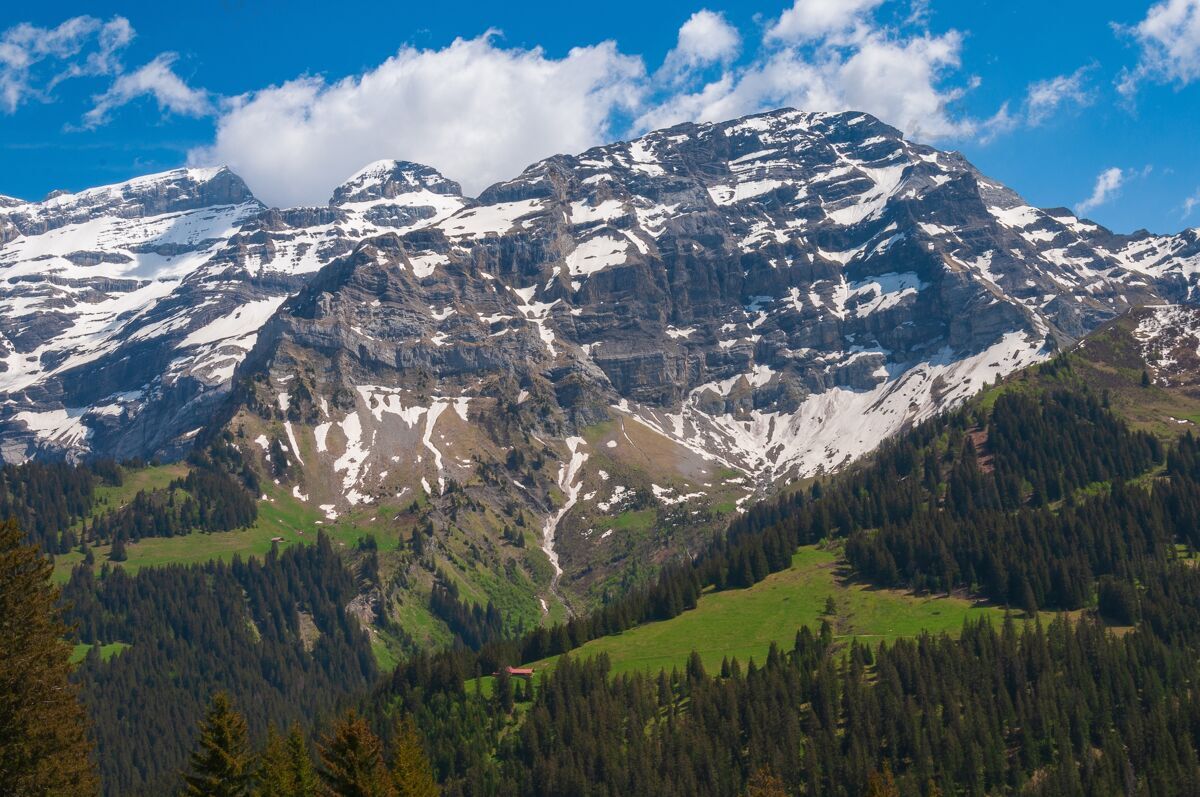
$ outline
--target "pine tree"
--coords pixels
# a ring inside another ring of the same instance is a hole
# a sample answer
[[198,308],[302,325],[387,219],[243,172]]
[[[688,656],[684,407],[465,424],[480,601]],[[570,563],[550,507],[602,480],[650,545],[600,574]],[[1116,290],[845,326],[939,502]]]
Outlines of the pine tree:
[[868,776],[867,797],[899,797],[899,791],[889,764],[885,761],[882,772],[873,772]]
[[379,739],[370,729],[364,719],[351,709],[335,726],[331,735],[322,741],[320,755],[323,765],[320,775],[328,794],[338,797],[394,797],[395,792],[382,758],[382,745]]
[[293,787],[292,797],[314,797],[318,794],[319,780],[303,732],[298,724],[292,724],[287,740],[287,748]]
[[247,726],[244,717],[234,709],[227,694],[221,692],[216,694],[204,719],[200,724],[200,737],[191,758],[191,773],[185,775],[185,793],[191,797],[238,797],[251,794],[254,777],[253,756],[249,748]]
[[259,762],[257,780],[256,797],[289,797],[293,794],[287,746],[283,738],[272,724],[268,729],[267,741]]
[[398,797],[436,797],[440,792],[424,747],[423,741],[414,724],[410,718],[405,717],[397,723],[395,747],[392,769],[392,777]]
[[108,559],[114,562],[122,562],[126,561],[127,557],[125,542],[123,535],[118,534],[113,540]]
[[258,769],[256,797],[317,797],[319,783],[302,731],[298,725],[293,724],[286,738],[279,735],[273,725],[269,728],[267,741]]
[[23,544],[22,533],[14,519],[0,523],[0,794],[23,795],[80,795],[96,793],[99,785],[88,734],[89,724],[77,699],[76,689],[70,682],[69,646],[64,640],[68,630],[61,620],[57,603],[59,590],[48,582],[54,566],[40,555],[36,547]]

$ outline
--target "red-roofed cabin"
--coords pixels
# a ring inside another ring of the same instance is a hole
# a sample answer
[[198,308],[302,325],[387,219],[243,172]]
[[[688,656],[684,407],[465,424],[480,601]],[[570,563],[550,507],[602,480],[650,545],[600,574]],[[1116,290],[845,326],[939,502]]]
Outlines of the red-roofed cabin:
[[527,680],[532,678],[534,673],[533,668],[524,668],[505,666],[505,671],[509,676],[522,678]]

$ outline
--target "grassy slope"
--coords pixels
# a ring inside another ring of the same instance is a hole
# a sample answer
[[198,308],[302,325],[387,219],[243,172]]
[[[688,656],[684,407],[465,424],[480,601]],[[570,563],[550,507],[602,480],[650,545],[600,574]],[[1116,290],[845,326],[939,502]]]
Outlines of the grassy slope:
[[[1005,610],[956,597],[926,596],[873,588],[842,579],[835,552],[809,546],[798,550],[791,569],[772,575],[750,589],[707,594],[695,610],[668,621],[647,624],[615,636],[594,640],[571,655],[588,656],[607,653],[616,672],[638,669],[650,671],[684,665],[692,649],[700,653],[707,668],[717,667],[724,656],[762,659],[772,641],[789,646],[797,629],[806,624],[815,629],[822,620],[826,597],[833,597],[838,611],[832,619],[836,638],[892,639],[925,631],[954,633],[965,620],[986,616],[1001,620]],[[1137,323],[1127,316],[1106,325],[1067,355],[1070,369],[1031,368],[1014,375],[974,399],[988,408],[1003,391],[1035,391],[1058,387],[1084,387],[1109,396],[1112,410],[1133,426],[1169,440],[1192,428],[1178,419],[1200,424],[1200,399],[1184,389],[1142,385],[1142,371],[1146,366],[1130,332]],[[553,659],[534,663],[534,667],[553,667]],[[1106,485],[1091,485],[1080,492],[1100,491]]]
[[[100,653],[102,660],[106,661],[122,651],[130,647],[129,643],[119,642],[115,642],[101,645]],[[86,657],[92,646],[86,643],[78,643],[74,645],[69,661],[73,664],[79,663]]]
[[[127,560],[120,565],[131,571],[148,566],[203,563],[214,559],[228,560],[235,556],[263,556],[270,550],[273,537],[282,537],[281,547],[297,543],[315,542],[318,530],[324,530],[337,544],[351,545],[367,531],[378,532],[371,525],[368,517],[377,513],[374,508],[340,518],[335,523],[327,522],[319,510],[304,504],[273,484],[264,486],[268,500],[259,502],[259,515],[255,524],[247,529],[213,533],[197,532],[175,537],[152,537],[127,545]],[[75,551],[55,557],[55,581],[64,582],[75,565],[82,561],[82,555]],[[163,476],[158,471],[183,467],[174,464],[132,474],[141,482],[161,480]],[[97,567],[107,560],[110,546],[103,545],[93,548]],[[388,547],[387,540],[380,540],[381,546]],[[124,485],[120,488],[104,488],[125,491]],[[138,491],[133,488],[129,498]]]
[[[1004,609],[981,605],[961,597],[919,596],[900,591],[879,589],[846,580],[840,571],[838,551],[805,545],[795,554],[791,569],[772,575],[753,587],[703,595],[696,609],[666,621],[650,623],[614,636],[596,639],[573,652],[573,656],[591,656],[606,652],[612,661],[614,672],[637,670],[654,671],[684,666],[692,650],[699,652],[707,668],[719,667],[723,657],[763,660],[772,640],[788,648],[802,625],[819,628],[827,598],[833,597],[837,613],[829,618],[835,628],[835,636],[847,641],[853,637],[877,640],[914,635],[924,630],[957,632],[965,620],[987,616],[1001,621]],[[542,669],[552,665],[552,659],[533,664]]]
[[1132,335],[1137,320],[1127,314],[1103,326],[1066,355],[1071,367],[1051,373],[1036,366],[1009,377],[998,386],[988,389],[977,400],[988,406],[1004,391],[1015,390],[1086,386],[1099,395],[1108,394],[1111,410],[1135,428],[1145,430],[1165,440],[1177,437],[1200,424],[1200,398],[1184,388],[1156,385],[1142,387],[1141,376],[1147,366]]

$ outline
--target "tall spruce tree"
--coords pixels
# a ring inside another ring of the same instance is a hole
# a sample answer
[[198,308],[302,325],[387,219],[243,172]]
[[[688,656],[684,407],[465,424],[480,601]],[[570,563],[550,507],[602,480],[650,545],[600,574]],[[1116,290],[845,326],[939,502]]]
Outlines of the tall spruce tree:
[[247,726],[244,717],[234,709],[227,694],[220,692],[214,697],[210,708],[200,726],[200,737],[191,758],[191,772],[185,775],[185,793],[191,797],[249,797],[254,781],[254,757],[249,747]]
[[256,797],[289,797],[293,794],[287,746],[273,724],[268,729],[268,734],[265,746],[259,761],[257,782]]
[[415,725],[410,718],[404,717],[397,724],[394,755],[392,767],[392,778],[398,797],[436,797],[440,792],[424,747],[424,743]]
[[327,793],[333,797],[394,797],[395,793],[390,776],[383,762],[381,741],[370,729],[366,721],[352,709],[335,726],[330,736],[323,741],[320,747],[320,755],[323,765],[320,775]]
[[314,797],[318,794],[319,782],[309,754],[308,747],[299,725],[293,724],[287,737],[280,736],[273,725],[269,728],[267,742],[259,763],[256,797]]
[[287,742],[287,749],[294,797],[315,797],[319,792],[320,781],[313,763],[304,734],[299,724],[293,723],[289,731]]
[[33,546],[22,544],[22,531],[12,518],[0,524],[0,795],[84,795],[97,793],[99,783],[88,733],[89,725],[70,680],[69,646],[64,639],[68,630],[60,618],[57,602],[59,590],[48,581],[54,566]]

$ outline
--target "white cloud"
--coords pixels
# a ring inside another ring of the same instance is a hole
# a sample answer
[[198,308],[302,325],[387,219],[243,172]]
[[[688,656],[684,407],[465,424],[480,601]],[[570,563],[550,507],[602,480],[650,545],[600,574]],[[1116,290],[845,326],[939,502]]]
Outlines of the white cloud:
[[644,112],[637,122],[643,130],[686,120],[720,120],[771,107],[786,106],[825,111],[858,110],[869,112],[916,138],[942,138],[969,135],[977,128],[975,122],[955,116],[949,107],[961,96],[962,88],[943,87],[943,78],[960,65],[961,35],[954,30],[938,36],[928,33],[904,37],[883,29],[859,29],[849,40],[823,40],[814,47],[784,47],[772,50],[746,67],[730,70],[698,91],[671,96]]
[[[794,0],[793,6],[785,11],[768,29],[766,37],[768,41],[775,40],[793,43],[807,41],[842,32],[865,23],[867,15],[881,4],[884,0]],[[922,10],[919,4],[914,7],[914,15],[921,17]]]
[[1121,188],[1125,184],[1127,175],[1121,168],[1112,167],[1102,171],[1097,177],[1091,195],[1076,205],[1076,210],[1080,213],[1086,213],[1108,202],[1118,194]]
[[190,88],[172,69],[176,56],[172,53],[163,53],[150,62],[133,72],[120,75],[105,92],[95,97],[93,108],[84,115],[85,127],[94,127],[104,123],[112,111],[144,96],[149,96],[155,99],[161,111],[193,116],[200,116],[210,112],[211,105],[206,91]]
[[162,111],[195,115],[206,113],[211,107],[206,93],[189,87],[172,70],[175,54],[163,53],[133,72],[126,72],[120,56],[134,39],[135,31],[127,18],[115,16],[106,22],[91,16],[76,16],[51,29],[21,22],[0,33],[0,109],[11,114],[29,100],[51,101],[55,87],[67,80],[79,78],[108,78],[108,88],[94,97],[94,107],[84,115],[84,127],[94,127],[105,122],[110,112],[142,96],[153,96]]
[[74,77],[111,75],[121,70],[117,54],[130,43],[134,35],[133,29],[125,18],[117,16],[106,22],[90,16],[76,16],[52,28],[45,28],[26,23],[17,24],[0,33],[0,108],[9,113],[13,112],[23,103],[31,99],[48,99],[48,94],[59,82]]
[[722,14],[703,9],[694,13],[680,28],[676,46],[667,54],[662,70],[667,79],[677,79],[689,70],[730,62],[737,57],[741,46],[741,38],[737,30],[727,22]]
[[1027,91],[1026,104],[1026,112],[1029,123],[1034,126],[1040,125],[1062,110],[1071,107],[1085,107],[1093,102],[1093,95],[1087,84],[1087,74],[1093,68],[1089,65],[1080,68],[1068,75],[1061,75],[1045,80],[1033,83]]
[[1190,217],[1194,209],[1200,205],[1200,188],[1198,188],[1194,194],[1184,200],[1182,211],[1182,217],[1185,219]]
[[1000,136],[1024,127],[1037,127],[1070,110],[1089,106],[1094,100],[1094,95],[1087,79],[1088,74],[1094,69],[1094,65],[1085,65],[1072,73],[1034,82],[1027,89],[1025,97],[1013,111],[1012,102],[1005,102],[995,114],[978,125],[978,136],[981,143],[988,143]]
[[1127,97],[1132,97],[1141,83],[1148,80],[1186,84],[1200,78],[1200,0],[1165,0],[1152,6],[1143,20],[1132,28],[1118,26],[1118,30],[1131,36],[1139,43],[1140,55],[1137,66],[1123,72],[1117,84],[1120,92]]
[[473,40],[456,40],[443,50],[420,50],[407,47],[367,73],[330,84],[317,77],[304,77],[233,100],[218,119],[214,144],[190,153],[192,162],[229,164],[270,204],[325,203],[332,188],[372,159],[399,158],[430,164],[462,183],[472,193],[495,181],[509,177],[533,161],[557,152],[575,152],[609,139],[613,114],[636,105],[645,75],[641,60],[620,54],[612,42],[572,49],[563,59],[548,58],[542,50],[499,49],[491,32]]
[[[213,143],[189,153],[191,163],[228,164],[267,202],[282,205],[324,203],[334,187],[368,161],[387,158],[409,159],[435,166],[472,193],[556,152],[577,152],[595,144],[684,121],[722,120],[782,106],[824,111],[860,110],[871,113],[917,139],[944,140],[996,134],[1006,123],[1007,108],[988,121],[959,113],[954,104],[979,81],[961,73],[962,33],[929,31],[921,2],[912,2],[913,14],[891,27],[874,18],[882,0],[798,0],[778,18],[765,24],[763,38],[749,58],[740,58],[743,43],[737,30],[720,14],[700,9],[679,29],[677,43],[651,78],[641,58],[620,53],[612,41],[571,50],[564,58],[551,58],[542,51],[502,47],[493,32],[436,50],[406,47],[379,66],[335,82],[308,75],[223,102]],[[1063,84],[1040,87],[1036,107],[1043,114],[1070,95],[1072,75]]]

